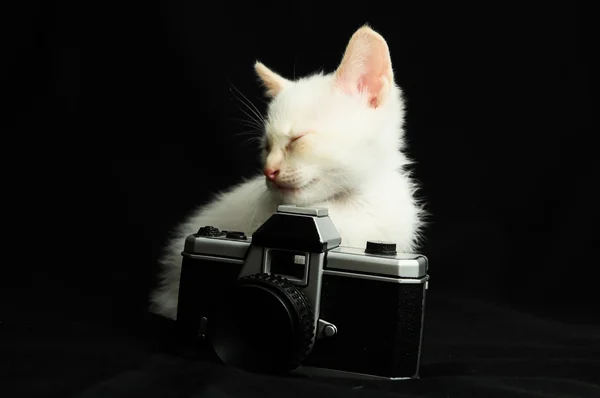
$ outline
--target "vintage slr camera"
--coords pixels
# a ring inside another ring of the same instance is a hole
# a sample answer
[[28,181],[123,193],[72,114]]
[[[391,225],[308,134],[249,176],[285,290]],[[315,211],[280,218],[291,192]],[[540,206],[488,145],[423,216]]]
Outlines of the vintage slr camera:
[[211,226],[204,226],[186,239],[183,254],[177,321],[177,325],[185,342],[193,344],[194,350],[202,346],[212,352],[213,357],[229,365],[259,373],[295,373],[358,377],[379,377],[391,379],[417,378],[420,360],[425,299],[428,282],[427,259],[422,255],[396,253],[396,244],[376,241],[368,242],[365,248],[340,247],[341,238],[325,208],[304,208],[293,206],[279,206],[278,210],[250,238],[237,231],[223,231]]

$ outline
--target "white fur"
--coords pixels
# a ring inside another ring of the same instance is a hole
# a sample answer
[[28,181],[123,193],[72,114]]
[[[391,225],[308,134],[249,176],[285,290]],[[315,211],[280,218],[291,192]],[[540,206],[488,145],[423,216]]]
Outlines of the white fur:
[[[400,88],[392,81],[382,86],[381,100],[376,107],[368,105],[373,93],[360,90],[353,94],[339,89],[337,73],[315,75],[295,81],[285,79],[257,63],[257,72],[267,87],[267,93],[272,96],[265,122],[264,143],[269,148],[262,153],[263,164],[280,169],[278,184],[299,189],[281,192],[261,175],[239,184],[197,210],[176,229],[160,261],[163,271],[161,282],[151,298],[153,312],[172,319],[176,318],[177,301],[182,250],[185,237],[204,225],[211,225],[223,229],[238,230],[250,235],[282,204],[325,206],[342,237],[342,246],[364,247],[367,240],[383,240],[396,242],[399,251],[415,251],[422,224],[423,210],[414,196],[416,187],[404,168],[409,162],[404,153],[403,129],[404,107]],[[370,40],[384,40],[368,28],[363,27],[370,36]],[[289,139],[303,134],[302,138],[294,142]],[[364,47],[359,49],[364,52],[370,49]]]

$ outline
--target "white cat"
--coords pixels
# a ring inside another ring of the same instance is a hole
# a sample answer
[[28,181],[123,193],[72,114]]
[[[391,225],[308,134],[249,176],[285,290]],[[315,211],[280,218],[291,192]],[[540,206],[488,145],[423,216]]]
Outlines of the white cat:
[[151,297],[151,311],[171,319],[176,318],[182,248],[186,236],[197,231],[200,226],[211,225],[223,229],[243,231],[249,236],[282,204],[310,205],[327,207],[331,218],[341,235],[343,246],[364,247],[367,240],[383,240],[396,242],[398,251],[415,251],[423,222],[423,209],[414,196],[416,187],[404,167],[410,163],[404,153],[403,131],[404,109],[401,89],[395,84],[388,46],[383,37],[365,25],[353,34],[338,69],[332,74],[318,74],[292,81],[280,76],[258,61],[254,68],[262,81],[271,100],[265,122],[262,157],[264,173],[221,194],[212,202],[201,207],[177,228],[160,261],[163,271],[160,284]]

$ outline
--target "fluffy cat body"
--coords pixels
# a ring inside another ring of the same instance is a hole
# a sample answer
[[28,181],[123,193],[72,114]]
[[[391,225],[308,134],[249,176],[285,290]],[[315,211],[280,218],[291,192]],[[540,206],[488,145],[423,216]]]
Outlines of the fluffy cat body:
[[243,231],[249,236],[283,204],[326,207],[342,238],[342,246],[364,247],[367,240],[396,241],[398,251],[415,251],[422,225],[423,211],[415,196],[415,185],[404,167],[410,163],[404,152],[403,130],[404,108],[401,90],[394,82],[389,51],[385,39],[365,25],[352,36],[340,65],[335,73],[314,75],[294,81],[286,80],[257,61],[255,68],[271,100],[265,120],[262,157],[264,174],[245,181],[218,196],[211,202],[194,211],[174,232],[161,259],[162,272],[160,284],[151,297],[151,311],[171,319],[176,318],[182,248],[185,238],[204,224],[224,229]]

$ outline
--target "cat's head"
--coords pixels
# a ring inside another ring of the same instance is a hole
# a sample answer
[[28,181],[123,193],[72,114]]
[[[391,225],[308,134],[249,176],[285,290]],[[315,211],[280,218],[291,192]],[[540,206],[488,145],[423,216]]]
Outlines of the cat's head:
[[383,173],[396,170],[407,162],[401,152],[404,111],[400,89],[395,84],[388,46],[383,37],[367,26],[363,26],[351,37],[341,62],[336,71],[330,74],[317,74],[293,81],[282,77],[258,61],[254,67],[266,90],[266,94],[271,98],[265,123],[262,157],[266,181],[270,190],[281,195],[285,204],[309,205],[336,196],[343,195],[365,186],[365,183]]

